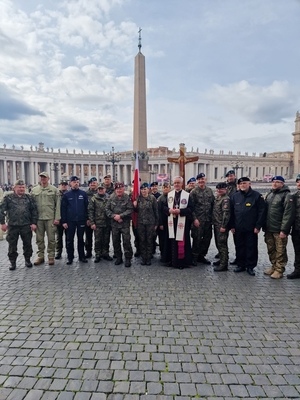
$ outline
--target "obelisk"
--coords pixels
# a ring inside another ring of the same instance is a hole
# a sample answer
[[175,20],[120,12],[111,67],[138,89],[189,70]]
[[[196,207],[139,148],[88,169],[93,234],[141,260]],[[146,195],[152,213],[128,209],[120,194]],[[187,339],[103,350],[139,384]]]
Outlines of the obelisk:
[[[145,57],[141,51],[141,27],[139,31],[138,53],[135,58],[134,83],[134,112],[133,135],[133,150],[134,154],[139,156],[139,170],[141,182],[148,182],[149,178],[147,144],[147,128],[146,105],[146,85],[145,62]],[[133,163],[133,170],[135,165],[135,160]]]

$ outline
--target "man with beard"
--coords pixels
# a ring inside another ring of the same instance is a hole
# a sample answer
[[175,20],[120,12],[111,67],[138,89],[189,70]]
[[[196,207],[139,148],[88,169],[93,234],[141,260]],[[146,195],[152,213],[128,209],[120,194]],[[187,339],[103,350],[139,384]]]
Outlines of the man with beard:
[[182,189],[183,183],[183,178],[179,176],[175,176],[173,183],[175,189],[169,192],[165,201],[163,201],[163,206],[164,212],[168,219],[168,228],[165,233],[166,237],[165,243],[163,251],[162,262],[165,265],[169,265],[181,269],[192,264],[190,233],[190,228],[192,220],[192,204],[189,193]]

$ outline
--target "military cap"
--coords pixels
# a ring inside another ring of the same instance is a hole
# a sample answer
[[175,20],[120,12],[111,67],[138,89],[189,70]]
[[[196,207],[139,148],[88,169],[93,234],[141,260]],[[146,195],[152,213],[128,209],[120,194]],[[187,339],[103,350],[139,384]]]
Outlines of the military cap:
[[281,176],[274,176],[272,179],[272,181],[276,181],[274,180],[285,182],[284,178]]
[[296,183],[299,179],[300,181],[300,174],[298,174],[296,178]]
[[242,182],[247,182],[251,180],[247,177],[242,177],[238,179],[238,184],[240,184]]
[[25,184],[24,180],[20,179],[19,179],[17,180],[16,180],[14,184],[15,186],[20,185],[25,185]]
[[140,189],[148,188],[149,186],[147,182],[144,182],[140,187]]
[[124,184],[121,182],[117,182],[115,185],[115,189],[122,188],[124,188]]
[[170,183],[168,182],[164,182],[162,186],[165,187],[169,187],[170,185]]
[[97,178],[96,177],[92,177],[88,180],[88,184],[90,184],[92,182],[97,182]]
[[235,175],[235,171],[234,170],[230,170],[226,173],[225,177],[228,177],[230,175]]
[[100,189],[104,189],[105,187],[103,183],[101,183],[99,184],[97,189],[99,190]]
[[79,180],[79,178],[78,177],[74,175],[75,176],[71,176],[70,178],[70,182]]
[[49,174],[46,172],[44,171],[39,174],[40,177],[44,177],[49,178]]
[[108,174],[104,176],[104,179],[111,178],[111,176],[112,175]]
[[152,182],[150,185],[150,187],[157,186],[158,184],[158,182]]
[[66,184],[67,186],[68,182],[66,179],[61,179],[60,182],[60,184]]
[[197,180],[201,178],[205,177],[205,174],[202,172],[198,174],[196,178]]
[[227,189],[228,186],[227,183],[223,182],[221,182],[216,185],[216,189]]
[[193,177],[191,178],[187,181],[187,185],[188,184],[192,182],[196,182],[196,179]]

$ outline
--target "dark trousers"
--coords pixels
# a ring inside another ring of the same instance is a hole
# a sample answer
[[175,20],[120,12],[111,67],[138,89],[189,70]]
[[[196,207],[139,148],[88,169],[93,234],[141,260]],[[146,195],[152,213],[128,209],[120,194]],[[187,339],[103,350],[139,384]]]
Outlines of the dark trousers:
[[8,255],[10,262],[15,262],[18,256],[17,247],[18,241],[19,235],[23,242],[23,252],[25,260],[29,260],[32,255],[33,250],[32,249],[32,233],[31,229],[29,225],[23,226],[8,226],[8,232],[6,238],[9,245],[8,248]]
[[92,230],[90,226],[86,226],[85,229],[85,248],[87,252],[88,253],[92,253],[93,241],[93,237],[94,231]]
[[241,232],[235,231],[235,235],[236,257],[238,266],[244,268],[248,269],[252,269],[257,266],[258,254],[258,235],[251,231],[249,232]]
[[[56,240],[56,252],[57,254],[61,254],[63,251],[63,237],[65,234],[65,243],[66,241],[66,232],[62,225],[60,223],[57,227]],[[66,248],[66,245],[65,246]]]
[[294,264],[295,270],[296,270],[300,272],[300,231],[297,231],[293,229],[292,232],[292,241],[294,249],[295,257]]
[[67,250],[68,258],[69,260],[73,260],[74,256],[74,239],[75,233],[77,230],[77,242],[78,254],[79,258],[83,258],[85,257],[84,248],[84,238],[83,240],[85,229],[85,225],[86,227],[85,221],[70,221],[72,222],[68,222],[68,229],[66,230],[67,234]]

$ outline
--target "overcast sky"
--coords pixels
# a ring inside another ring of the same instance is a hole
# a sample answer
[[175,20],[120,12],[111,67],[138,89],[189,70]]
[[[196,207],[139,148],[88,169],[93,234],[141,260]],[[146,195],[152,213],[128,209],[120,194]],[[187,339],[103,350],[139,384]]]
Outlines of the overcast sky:
[[142,52],[146,58],[148,138],[148,147],[165,146],[178,149],[179,143],[184,142],[188,149],[233,151],[264,152],[292,150],[295,114],[300,107],[300,52],[300,0],[52,0],[0,0],[0,146],[35,146],[41,141],[50,148],[109,151],[113,145],[117,151],[132,149],[133,121],[133,84],[134,58],[138,51],[138,29],[142,26]]

